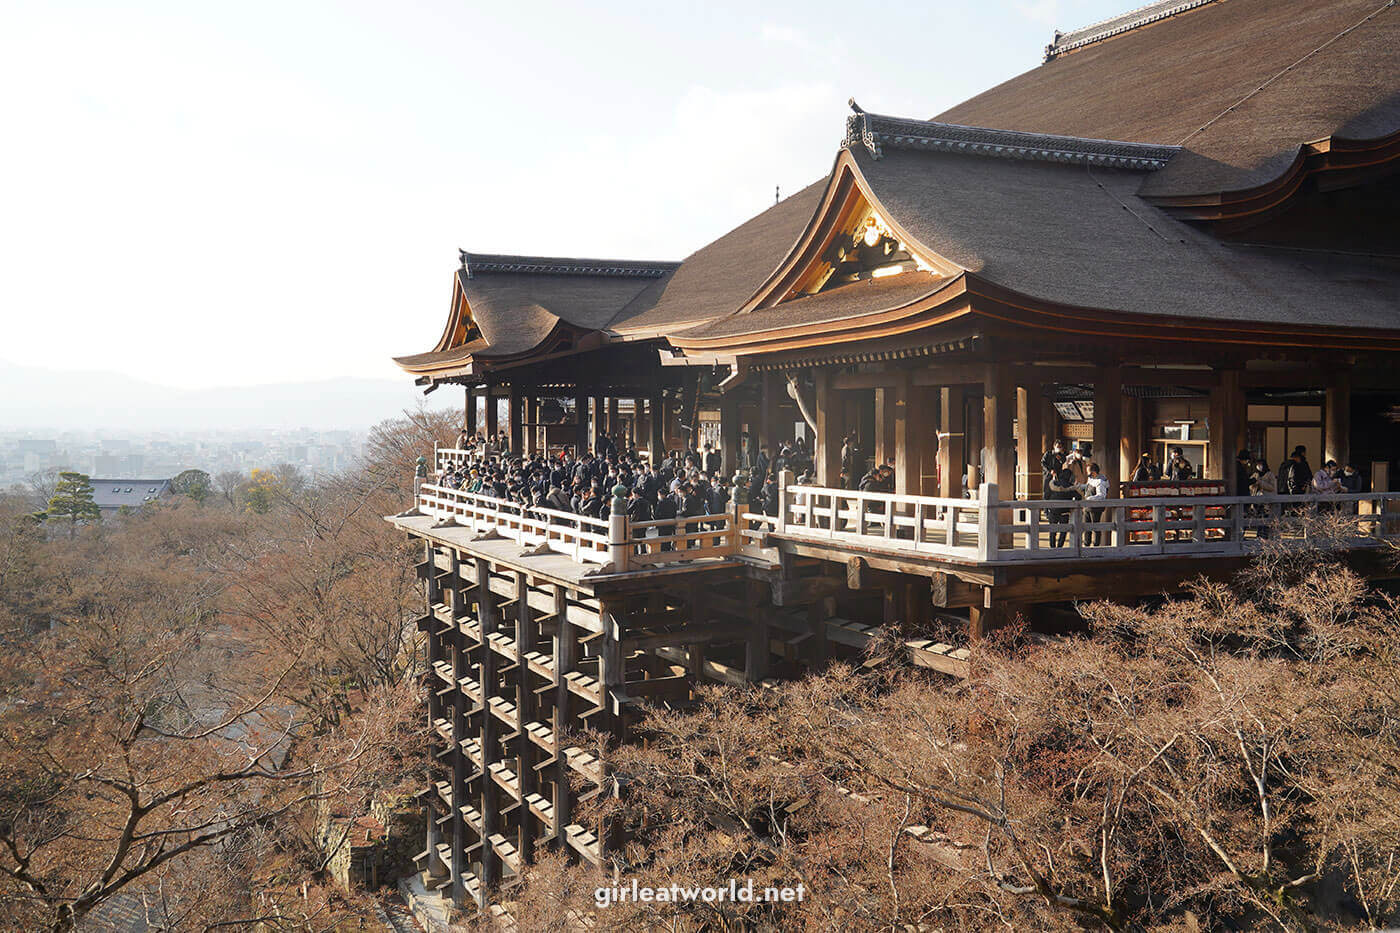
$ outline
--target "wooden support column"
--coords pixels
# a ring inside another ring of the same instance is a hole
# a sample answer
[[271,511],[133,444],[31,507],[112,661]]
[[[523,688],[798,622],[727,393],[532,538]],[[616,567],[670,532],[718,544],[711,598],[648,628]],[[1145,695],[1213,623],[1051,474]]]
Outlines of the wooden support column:
[[484,388],[485,409],[484,413],[485,417],[485,432],[488,440],[494,443],[499,432],[498,417],[499,412],[494,387],[489,382]]
[[776,459],[778,438],[778,407],[781,401],[781,391],[778,380],[782,377],[780,373],[766,371],[761,374],[761,392],[758,450],[768,449],[770,461]]
[[982,394],[973,392],[970,397],[964,394],[962,401],[965,409],[964,420],[966,439],[962,468],[967,477],[966,488],[975,492],[982,480],[979,469],[982,465],[982,456],[985,443],[983,436],[985,425],[985,415],[982,409]]
[[1210,389],[1208,455],[1208,471],[1213,478],[1225,480],[1226,495],[1247,495],[1248,489],[1238,490],[1236,458],[1240,448],[1240,433],[1245,414],[1243,392],[1241,388],[1241,373],[1237,368],[1218,371],[1216,384]]
[[1094,388],[1094,415],[1091,459],[1099,464],[1102,474],[1108,482],[1108,498],[1116,498],[1119,493],[1120,469],[1120,451],[1122,443],[1122,369],[1117,363],[1096,368]]
[[596,452],[600,442],[606,433],[605,421],[606,413],[606,399],[602,395],[593,397],[593,402],[591,422],[592,427],[591,436],[591,445]]
[[451,582],[450,605],[453,630],[450,653],[450,661],[455,689],[452,693],[451,732],[453,746],[450,755],[452,777],[450,797],[451,857],[452,900],[460,907],[466,900],[465,876],[466,872],[467,826],[462,816],[462,807],[468,803],[466,775],[467,762],[460,743],[467,739],[466,695],[460,688],[461,680],[468,675],[467,657],[463,649],[464,636],[457,627],[459,620],[467,615],[467,607],[463,598],[464,582],[458,552],[450,550],[449,578]]
[[509,389],[508,426],[510,451],[514,454],[522,454],[524,446],[523,418],[524,412],[523,396],[521,389],[516,383],[512,382]]
[[621,600],[600,600],[600,618],[603,629],[603,634],[599,652],[599,680],[604,708],[610,711],[604,714],[612,729],[614,736],[619,738],[623,735],[620,713],[613,715],[613,695],[622,692],[626,680],[624,661],[620,640],[622,636],[621,626],[624,610]]
[[1324,451],[1323,462],[1334,459],[1340,467],[1350,462],[1350,439],[1351,375],[1349,370],[1341,369],[1331,373],[1330,384],[1326,387],[1324,421]]
[[1017,490],[1029,499],[1041,498],[1043,483],[1040,462],[1043,451],[1037,447],[1042,442],[1042,386],[1037,380],[1017,387],[1017,430],[1017,465]]
[[996,483],[1004,499],[1013,498],[1015,489],[1014,463],[1015,449],[1013,441],[1012,420],[1016,402],[1015,388],[1008,364],[999,362],[986,364],[983,386],[983,441],[981,459],[984,466],[986,483]]
[[1023,613],[1024,606],[999,602],[988,605],[989,600],[984,600],[983,604],[969,607],[969,637],[975,640],[980,639],[992,632],[1012,622]]
[[767,604],[768,584],[760,580],[751,580],[747,582],[748,598],[750,609],[750,627],[745,656],[745,675],[747,680],[755,683],[766,679],[769,675],[770,648],[769,615]]
[[1143,399],[1125,395],[1122,401],[1123,437],[1119,457],[1120,481],[1127,481],[1135,470],[1141,454],[1145,449],[1143,439]]
[[918,468],[920,481],[913,491],[917,495],[938,496],[937,476],[938,470],[939,393],[937,387],[913,384],[910,389],[909,414],[909,434],[912,447],[917,453]]
[[501,881],[501,861],[488,840],[491,835],[500,831],[500,790],[486,769],[501,759],[498,720],[491,713],[490,700],[498,695],[498,668],[496,652],[489,647],[487,637],[497,631],[499,613],[490,589],[490,564],[485,558],[475,558],[476,595],[482,648],[480,652],[480,687],[483,711],[480,734],[480,752],[483,766],[481,811],[482,830],[481,869],[480,879],[483,886],[492,887]]
[[[519,660],[516,672],[516,705],[518,720],[522,726],[538,719],[538,699],[533,687],[532,675],[525,661],[526,654],[536,650],[536,643],[539,638],[539,626],[529,602],[529,582],[526,573],[517,571],[514,576],[516,601],[515,644],[516,656]],[[542,757],[534,741],[520,741],[517,777],[522,802],[539,790],[540,775],[535,766]],[[517,850],[525,863],[533,862],[536,821],[526,805],[522,810],[516,842]]]
[[[557,747],[565,731],[573,727],[573,699],[567,686],[566,675],[576,671],[579,655],[578,636],[574,626],[567,620],[568,599],[566,590],[561,584],[553,587],[554,607],[553,616],[556,628],[554,643],[554,674],[553,679],[555,704],[553,730]],[[553,804],[557,828],[562,836],[563,827],[572,821],[573,796],[567,760],[559,748],[553,778]]]
[[[438,630],[439,624],[433,613],[433,606],[441,601],[440,576],[431,572],[424,581],[427,623],[427,659],[428,671],[433,671],[437,662],[444,659],[444,641]],[[442,840],[442,831],[436,819],[436,805],[430,802],[426,809],[426,838],[429,876],[438,879],[450,874],[451,865],[440,860],[438,847]],[[441,717],[443,703],[438,694],[439,687],[434,683],[427,693],[428,717],[430,724]],[[429,729],[427,766],[431,769],[437,758],[442,741],[435,729]],[[431,569],[435,558],[435,549],[431,541],[424,540],[424,558]],[[438,799],[436,789],[430,789],[432,801]]]
[[840,404],[841,395],[831,387],[831,372],[820,368],[813,371],[815,390],[816,420],[816,445],[813,452],[816,462],[818,486],[837,487],[840,478],[843,423],[843,415]]
[[1053,400],[1049,398],[1041,398],[1041,434],[1039,455],[1051,450],[1056,440],[1062,440],[1061,435],[1059,417],[1054,407]]
[[877,465],[882,465],[895,455],[896,446],[895,439],[895,428],[896,390],[894,386],[878,386],[874,388],[875,406],[875,441],[874,454]]
[[616,442],[620,433],[619,400],[617,397],[609,397],[607,404],[607,419],[606,428],[607,432]]
[[940,390],[940,423],[938,459],[939,469],[939,496],[945,498],[962,498],[964,493],[963,481],[965,439],[964,411],[961,386],[942,386]]
[[919,495],[921,491],[921,477],[920,446],[917,438],[918,428],[910,403],[912,392],[911,373],[902,372],[896,385],[879,391],[886,396],[893,429],[888,442],[893,449],[889,452],[895,457],[895,490],[898,495]]
[[468,386],[466,390],[464,425],[469,436],[475,436],[477,432],[478,421],[477,414],[477,394],[474,387]]
[[575,401],[575,410],[576,420],[574,444],[576,456],[581,457],[588,447],[588,398],[581,388],[576,392]]
[[648,401],[648,410],[650,425],[650,441],[651,461],[654,468],[666,457],[664,400],[661,392],[657,391]]
[[731,476],[738,468],[741,456],[740,445],[741,427],[737,391],[732,390],[724,395],[720,399],[721,421],[721,440],[722,472],[727,476]]
[[539,406],[538,399],[534,391],[529,391],[523,399],[523,442],[522,453],[526,456],[533,456],[537,451],[538,447],[537,440],[538,436]]

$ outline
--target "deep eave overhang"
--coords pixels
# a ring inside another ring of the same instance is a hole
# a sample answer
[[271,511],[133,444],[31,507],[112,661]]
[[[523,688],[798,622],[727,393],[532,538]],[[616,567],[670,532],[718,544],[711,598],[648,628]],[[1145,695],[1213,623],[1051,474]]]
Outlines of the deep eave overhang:
[[1187,195],[1143,195],[1143,199],[1184,220],[1203,221],[1223,226],[1236,222],[1250,223],[1285,206],[1287,201],[1300,190],[1307,181],[1314,178],[1325,188],[1346,187],[1372,177],[1400,170],[1400,129],[1387,135],[1370,139],[1361,139],[1333,136],[1302,144],[1288,167],[1272,180],[1251,188]]
[[705,358],[733,358],[890,339],[927,331],[931,341],[938,341],[938,328],[959,319],[1080,338],[1367,351],[1400,352],[1400,335],[1393,331],[1199,319],[1070,306],[1044,300],[1009,289],[971,273],[963,273],[921,297],[900,306],[812,325],[784,326],[775,314],[774,327],[731,337],[698,338],[672,337],[672,343],[682,352]]

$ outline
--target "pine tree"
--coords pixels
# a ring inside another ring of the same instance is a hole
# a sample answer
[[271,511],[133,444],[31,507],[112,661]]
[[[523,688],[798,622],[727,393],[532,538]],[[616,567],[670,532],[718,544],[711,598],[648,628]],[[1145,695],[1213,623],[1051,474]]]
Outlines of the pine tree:
[[93,499],[94,490],[87,475],[70,471],[64,471],[59,474],[59,481],[44,513],[48,520],[65,519],[70,522],[70,538],[74,535],[77,523],[81,521],[100,520],[101,516],[100,510]]

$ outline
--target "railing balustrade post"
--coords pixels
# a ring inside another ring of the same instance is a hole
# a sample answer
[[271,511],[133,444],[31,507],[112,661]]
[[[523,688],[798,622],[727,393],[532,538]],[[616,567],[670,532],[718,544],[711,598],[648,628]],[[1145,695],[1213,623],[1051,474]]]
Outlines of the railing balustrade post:
[[786,531],[788,508],[788,488],[792,484],[794,477],[792,472],[786,469],[779,472],[778,477],[778,510],[776,518],[776,529],[780,534]]
[[978,555],[980,560],[989,562],[995,559],[999,542],[997,505],[998,501],[997,483],[983,483],[978,488]]

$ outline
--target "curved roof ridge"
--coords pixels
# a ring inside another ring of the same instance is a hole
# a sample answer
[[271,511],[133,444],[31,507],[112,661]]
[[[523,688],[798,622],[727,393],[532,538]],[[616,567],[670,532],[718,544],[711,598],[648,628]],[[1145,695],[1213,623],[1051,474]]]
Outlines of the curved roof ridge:
[[862,143],[875,159],[882,158],[884,148],[927,150],[994,157],[1151,170],[1161,169],[1182,148],[1177,146],[1026,132],[897,117],[866,112],[851,99],[850,104],[855,113],[848,118],[843,147],[848,148]]
[[1157,0],[1157,1],[1064,33],[1057,30],[1051,43],[1046,47],[1044,61],[1048,62],[1061,55],[1161,20],[1207,5],[1216,0]]
[[553,257],[474,253],[459,249],[463,269],[469,278],[484,273],[575,275],[639,278],[657,278],[672,272],[679,266],[679,262],[646,260],[616,260],[570,257]]

